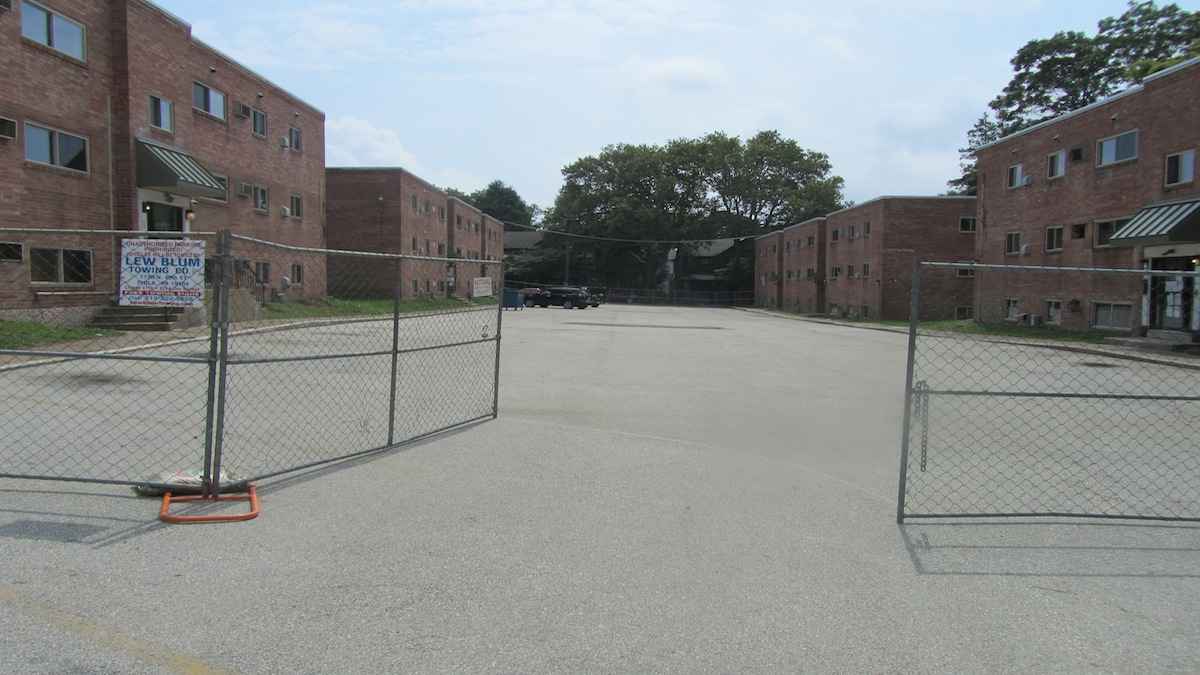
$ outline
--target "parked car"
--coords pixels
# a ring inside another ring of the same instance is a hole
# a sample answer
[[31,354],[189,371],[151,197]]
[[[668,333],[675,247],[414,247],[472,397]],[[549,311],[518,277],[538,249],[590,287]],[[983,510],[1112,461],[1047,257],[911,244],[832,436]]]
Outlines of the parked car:
[[545,289],[538,287],[527,287],[519,290],[523,297],[525,307],[544,306],[548,306],[541,302],[541,297],[549,295]]
[[602,303],[607,301],[607,288],[603,287],[584,287],[584,290],[589,294],[591,307],[599,307]]
[[552,287],[544,289],[544,293],[533,298],[533,303],[526,306],[538,306],[542,307],[559,306],[566,308],[587,308],[591,303],[591,299],[587,292],[577,287]]

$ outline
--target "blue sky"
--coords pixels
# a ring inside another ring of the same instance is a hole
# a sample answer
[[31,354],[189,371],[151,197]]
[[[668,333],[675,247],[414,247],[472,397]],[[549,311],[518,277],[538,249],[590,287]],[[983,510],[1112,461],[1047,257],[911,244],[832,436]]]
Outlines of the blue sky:
[[1024,42],[1063,29],[1094,30],[1097,19],[1122,12],[1125,0],[965,2],[961,0],[714,1],[710,0],[443,0],[205,0],[158,0],[159,4],[193,24],[193,33],[327,112],[327,160],[330,165],[403,165],[435,183],[471,191],[498,177],[544,207],[553,203],[565,164],[614,142],[652,143],[719,130],[744,136],[773,127],[805,146],[828,153],[852,200],[862,201],[881,194],[937,194],[955,174],[965,132],[1010,77],[1009,59]]

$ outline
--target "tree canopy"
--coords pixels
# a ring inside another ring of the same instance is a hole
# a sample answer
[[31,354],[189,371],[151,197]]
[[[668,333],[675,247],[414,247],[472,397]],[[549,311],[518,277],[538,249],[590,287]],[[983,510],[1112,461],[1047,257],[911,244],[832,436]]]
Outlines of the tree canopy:
[[[549,229],[596,237],[671,241],[753,236],[842,208],[843,179],[832,174],[832,165],[826,154],[808,149],[772,130],[760,132],[745,140],[718,131],[699,138],[676,139],[662,145],[611,144],[596,155],[580,158],[563,169],[564,183],[555,202],[544,218]],[[541,264],[556,265],[569,245],[573,266],[581,275],[609,285],[652,287],[658,283],[658,273],[668,250],[678,245],[600,242],[550,235],[537,256]]]
[[1074,31],[1059,32],[1048,38],[1033,39],[1021,48],[1012,59],[1013,78],[989,104],[988,109],[968,133],[968,146],[960,150],[962,175],[947,183],[953,192],[975,194],[974,152],[982,145],[1040,122],[1103,99],[1157,71],[1200,53],[1200,12],[1189,12],[1172,3],[1160,7],[1154,0],[1129,1],[1126,11],[1119,16],[1100,19],[1095,35]]

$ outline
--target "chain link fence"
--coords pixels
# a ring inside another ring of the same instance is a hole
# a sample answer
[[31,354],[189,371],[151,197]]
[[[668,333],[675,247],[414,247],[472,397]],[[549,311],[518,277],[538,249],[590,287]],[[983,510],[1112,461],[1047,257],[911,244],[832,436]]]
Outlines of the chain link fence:
[[[972,306],[955,308],[958,320],[911,321],[898,514],[898,520],[915,517],[994,516],[1065,516],[1181,520],[1200,520],[1200,455],[1195,448],[1200,432],[1200,362],[1187,355],[1197,315],[1190,293],[1197,276],[1190,272],[973,265],[925,262],[914,272],[911,317],[923,317],[944,298],[946,285],[973,277],[976,299]],[[1141,351],[1139,343],[1158,345],[1160,353]],[[1150,339],[1133,337],[1149,331]]]
[[188,242],[203,242],[203,291],[195,290],[194,307],[171,309],[156,305],[163,298],[138,297],[129,282],[135,259],[121,253],[131,240],[182,240],[184,235],[166,233],[12,230],[0,232],[6,288],[0,296],[0,386],[6,393],[6,405],[0,408],[0,477],[63,480],[168,487],[160,476],[178,471],[202,473],[207,492],[221,489],[221,480],[243,483],[387,448],[497,415],[500,333],[501,262],[304,248],[224,233],[187,233]]

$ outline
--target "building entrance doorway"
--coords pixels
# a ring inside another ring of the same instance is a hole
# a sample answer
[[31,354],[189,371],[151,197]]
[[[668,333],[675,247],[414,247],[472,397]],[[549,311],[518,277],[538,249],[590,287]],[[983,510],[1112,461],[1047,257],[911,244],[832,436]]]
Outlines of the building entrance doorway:
[[[1150,325],[1151,329],[1184,331],[1190,329],[1195,282],[1194,276],[1153,276],[1150,282]],[[1190,272],[1194,269],[1192,257],[1175,257],[1173,258],[1159,258],[1151,260],[1151,270]]]

